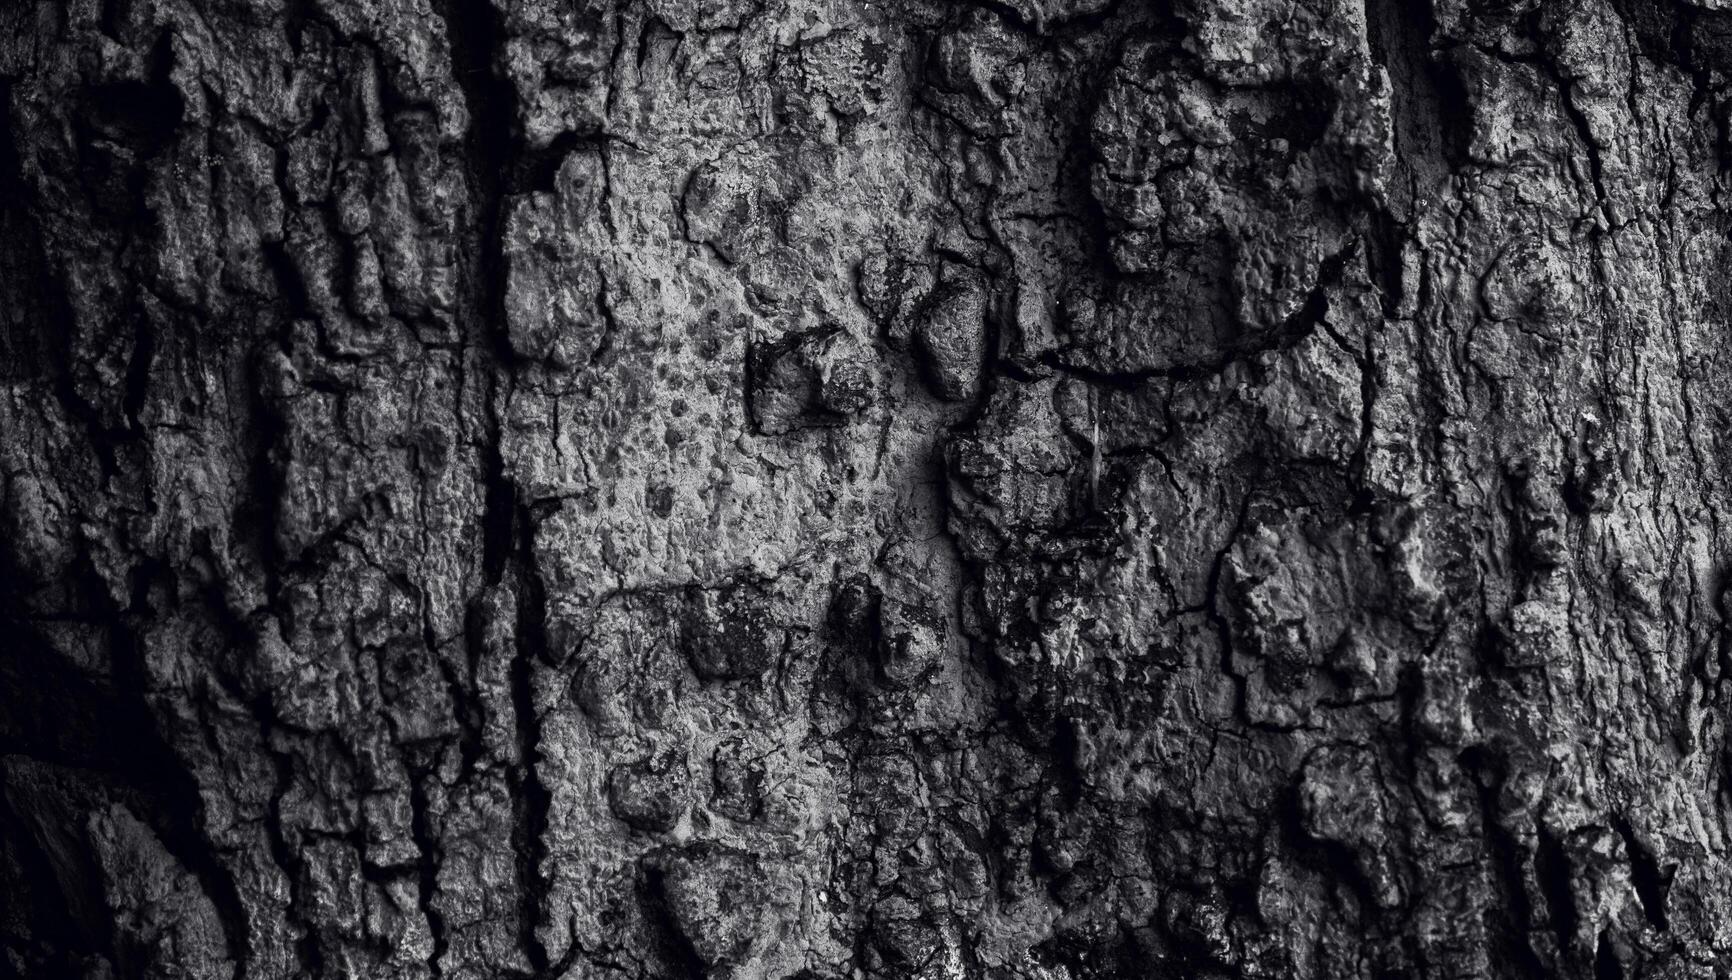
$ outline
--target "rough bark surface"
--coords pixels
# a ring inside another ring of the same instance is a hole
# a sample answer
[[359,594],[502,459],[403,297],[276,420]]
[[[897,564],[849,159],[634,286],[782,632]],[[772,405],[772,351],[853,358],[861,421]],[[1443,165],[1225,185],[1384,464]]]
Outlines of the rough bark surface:
[[1732,973],[1732,805],[1725,711],[1732,393],[1728,107],[1732,4],[1697,0],[11,0],[0,17],[0,974],[31,977],[1041,978],[1725,977]]

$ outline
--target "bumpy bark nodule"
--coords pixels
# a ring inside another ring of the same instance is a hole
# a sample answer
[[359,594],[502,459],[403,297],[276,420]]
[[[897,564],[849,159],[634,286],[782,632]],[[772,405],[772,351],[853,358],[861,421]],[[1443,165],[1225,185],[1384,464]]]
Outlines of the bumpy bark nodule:
[[0,18],[0,974],[33,977],[1062,978],[1725,977],[1732,968],[1732,825],[1725,707],[1732,212],[1725,203],[1732,9],[1718,0],[491,0],[16,0]]

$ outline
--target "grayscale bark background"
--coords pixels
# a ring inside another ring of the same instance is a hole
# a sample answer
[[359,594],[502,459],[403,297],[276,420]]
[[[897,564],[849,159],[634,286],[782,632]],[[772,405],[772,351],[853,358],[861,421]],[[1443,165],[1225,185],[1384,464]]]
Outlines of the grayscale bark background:
[[5,0],[0,29],[0,976],[232,978],[1707,978],[1732,976],[1732,805],[1726,720],[1732,496],[1731,2],[1697,0]]

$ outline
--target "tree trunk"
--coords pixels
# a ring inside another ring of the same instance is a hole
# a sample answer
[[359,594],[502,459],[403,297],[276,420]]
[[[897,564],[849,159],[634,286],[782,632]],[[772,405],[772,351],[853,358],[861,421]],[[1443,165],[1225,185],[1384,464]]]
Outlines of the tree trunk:
[[1724,977],[1732,974],[1732,823],[1723,678],[1732,662],[1722,618],[1732,516],[1728,120],[1732,11],[1722,0],[559,0],[13,0],[0,15],[0,817],[0,976],[51,977],[1089,978]]

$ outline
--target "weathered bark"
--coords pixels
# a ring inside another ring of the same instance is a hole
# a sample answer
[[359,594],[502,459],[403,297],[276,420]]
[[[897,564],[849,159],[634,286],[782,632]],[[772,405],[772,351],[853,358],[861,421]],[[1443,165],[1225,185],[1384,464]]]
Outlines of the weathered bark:
[[764,0],[16,0],[0,14],[0,744],[0,974],[36,977],[1722,977],[1732,973],[1732,819],[1723,697],[1732,210],[1724,203],[1732,12],[1721,0]]

